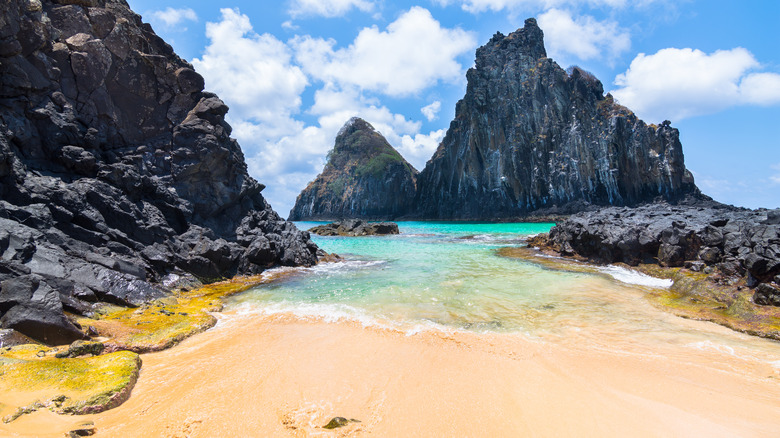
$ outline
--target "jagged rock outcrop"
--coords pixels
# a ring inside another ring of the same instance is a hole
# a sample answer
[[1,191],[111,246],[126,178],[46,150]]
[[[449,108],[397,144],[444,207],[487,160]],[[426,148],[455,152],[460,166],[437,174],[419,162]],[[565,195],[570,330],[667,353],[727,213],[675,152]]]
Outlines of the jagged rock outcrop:
[[316,226],[307,230],[311,233],[324,236],[363,236],[386,235],[400,234],[398,224],[393,222],[368,222],[358,219],[347,219],[342,221]]
[[634,208],[614,207],[576,214],[551,229],[546,245],[564,255],[578,255],[599,263],[622,262],[631,265],[642,263],[657,263],[663,266],[676,267],[685,266],[694,271],[715,272],[726,281],[736,281],[744,277],[747,286],[756,288],[753,299],[758,304],[780,306],[780,210],[747,210],[723,205],[710,201],[704,201],[692,206],[676,206],[663,203],[650,204]]
[[579,211],[593,205],[634,205],[657,199],[674,201],[686,195],[697,193],[691,174],[685,169],[678,131],[665,122],[659,126],[647,125],[609,95],[604,96],[602,84],[590,74],[575,67],[568,74],[546,55],[542,32],[534,19],[527,19],[523,28],[506,36],[498,33],[485,45],[477,50],[475,67],[467,72],[467,95],[456,105],[456,116],[439,148],[419,176],[415,216],[429,219],[508,218],[526,215],[533,212],[568,213]]
[[370,124],[359,118],[351,118],[337,135],[334,147],[328,156],[328,160],[321,174],[302,191],[289,215],[289,220],[330,220],[343,218],[392,219],[409,212],[415,193],[417,172]]
[[223,120],[228,108],[216,95],[203,91],[204,79],[131,10],[125,0],[5,0],[0,18],[0,324],[49,343],[68,343],[85,335],[62,312],[89,313],[93,302],[104,301],[133,306],[163,295],[181,279],[193,275],[204,280],[256,272],[275,265],[310,265],[316,262],[316,248],[307,235],[279,217],[261,196],[263,186],[249,176],[240,147],[230,136],[231,127]]

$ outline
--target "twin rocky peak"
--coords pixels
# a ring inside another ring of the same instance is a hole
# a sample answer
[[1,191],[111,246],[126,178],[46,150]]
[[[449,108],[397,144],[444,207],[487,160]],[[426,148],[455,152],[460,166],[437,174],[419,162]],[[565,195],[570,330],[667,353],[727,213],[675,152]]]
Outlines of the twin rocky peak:
[[574,213],[591,207],[607,205],[630,206],[661,200],[675,202],[690,196],[700,196],[690,173],[686,170],[678,131],[666,122],[658,126],[646,124],[604,92],[601,81],[576,66],[565,71],[546,55],[542,32],[534,19],[527,19],[524,27],[506,36],[499,33],[477,50],[475,66],[467,72],[468,85],[464,98],[457,103],[455,117],[436,152],[419,174],[369,123],[357,118],[350,120],[338,135],[323,172],[299,195],[290,214],[290,220],[350,218],[384,219],[405,218],[432,219],[507,219],[533,215]]

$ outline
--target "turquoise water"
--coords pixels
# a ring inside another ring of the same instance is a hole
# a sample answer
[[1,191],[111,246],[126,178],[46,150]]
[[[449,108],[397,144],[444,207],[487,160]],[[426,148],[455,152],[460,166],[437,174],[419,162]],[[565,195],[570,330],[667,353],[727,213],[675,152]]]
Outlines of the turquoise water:
[[[321,248],[344,257],[344,262],[322,264],[268,285],[263,285],[235,298],[232,305],[244,305],[270,313],[292,312],[301,315],[335,318],[349,318],[411,330],[432,327],[481,331],[518,331],[532,335],[556,333],[564,334],[583,326],[594,326],[634,321],[633,325],[625,330],[648,331],[643,322],[645,316],[635,308],[645,292],[604,277],[548,270],[530,262],[497,256],[496,250],[501,247],[522,245],[528,236],[548,231],[553,224],[506,223],[494,224],[417,222],[400,222],[401,235],[365,237],[312,237]],[[318,223],[300,221],[299,228],[307,230]],[[651,308],[642,300],[640,308]]]
[[[425,330],[463,330],[473,332],[519,333],[534,339],[563,341],[613,350],[649,350],[660,345],[715,351],[722,355],[756,358],[780,367],[780,344],[735,332],[713,324],[682,319],[654,306],[647,298],[648,291],[669,284],[622,268],[607,267],[599,274],[573,273],[550,270],[531,262],[498,256],[497,248],[523,245],[527,237],[550,229],[552,224],[505,223],[497,224],[414,222],[399,222],[401,235],[365,237],[311,237],[321,248],[344,258],[341,262],[321,264],[312,268],[298,269],[281,280],[259,286],[230,300],[231,309],[266,314],[290,314],[334,320],[345,319],[402,330],[410,334]],[[299,221],[298,228],[308,229],[319,223]]]
[[[532,264],[497,256],[494,251],[502,246],[520,245],[527,236],[548,231],[553,224],[528,224],[516,223],[494,224],[400,222],[401,235],[365,237],[312,237],[323,250],[343,256],[346,262],[319,266],[285,280],[258,288],[239,297],[236,301],[260,303],[269,308],[374,319],[389,324],[430,324],[477,330],[503,330],[522,329],[528,312],[547,308],[563,299],[561,295],[566,288],[574,285],[579,275],[546,271]],[[308,229],[317,223],[299,222],[298,228]]]

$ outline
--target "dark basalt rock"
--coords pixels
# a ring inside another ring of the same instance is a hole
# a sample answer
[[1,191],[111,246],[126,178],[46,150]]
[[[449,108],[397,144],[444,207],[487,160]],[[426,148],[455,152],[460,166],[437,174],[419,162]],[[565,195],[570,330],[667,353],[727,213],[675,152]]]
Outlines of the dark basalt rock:
[[319,235],[326,236],[363,236],[400,234],[398,225],[393,222],[367,222],[357,219],[350,219],[342,221],[316,226],[310,229],[309,232]]
[[408,213],[415,196],[417,171],[368,123],[359,118],[351,118],[338,133],[333,150],[328,154],[328,161],[321,174],[300,193],[289,216],[289,220],[332,220],[338,218],[392,219]]
[[276,215],[260,193],[264,187],[249,176],[240,146],[230,137],[231,127],[223,120],[228,108],[216,95],[203,91],[204,79],[131,11],[124,0],[7,0],[0,16],[0,283],[0,325],[49,343],[69,343],[84,336],[62,313],[89,314],[98,300],[132,307],[168,294],[170,275],[204,281],[258,272],[275,265],[310,265],[316,263],[317,248],[306,234]]
[[[527,19],[523,28],[506,36],[498,33],[485,45],[477,50],[475,66],[468,71],[466,96],[456,105],[456,115],[438,149],[419,176],[415,217],[432,219],[493,219],[522,217],[534,212],[565,214],[612,205],[635,205],[657,199],[675,201],[698,192],[691,175],[685,168],[678,131],[665,122],[660,125],[647,125],[609,95],[604,96],[601,81],[575,66],[567,73],[546,55],[542,32],[534,19]],[[676,248],[668,248],[670,256],[675,257]]]
[[360,421],[355,419],[349,419],[342,417],[334,417],[325,425],[321,427],[324,429],[334,429],[347,426],[350,423],[360,423]]
[[677,267],[686,266],[692,269],[707,272],[717,271],[727,281],[734,281],[744,277],[748,287],[756,287],[754,300],[756,304],[780,305],[780,294],[776,285],[780,269],[780,225],[772,222],[776,211],[739,209],[709,201],[701,201],[692,206],[673,205],[662,203],[646,205],[635,208],[606,208],[596,212],[585,212],[574,215],[551,229],[548,241],[554,249],[565,255],[578,255],[598,263],[622,262],[631,265],[642,263],[657,263],[663,266]]

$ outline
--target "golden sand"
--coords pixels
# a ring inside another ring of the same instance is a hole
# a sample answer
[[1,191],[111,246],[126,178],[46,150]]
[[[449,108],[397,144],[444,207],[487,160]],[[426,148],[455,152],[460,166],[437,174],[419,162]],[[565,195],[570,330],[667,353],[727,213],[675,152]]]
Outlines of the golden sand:
[[[145,367],[130,399],[119,407],[99,414],[71,417],[40,411],[0,427],[0,436],[61,436],[75,424],[88,420],[94,421],[100,437],[356,436],[402,437],[487,436],[669,437],[673,436],[710,437],[777,437],[780,430],[780,375],[767,363],[735,358],[729,359],[715,353],[669,346],[647,351],[628,342],[613,350],[595,349],[573,343],[530,340],[522,335],[425,332],[412,335],[348,322],[331,323],[294,317],[224,314],[220,325],[167,351],[142,355]],[[337,416],[360,421],[329,431],[321,427]]]

